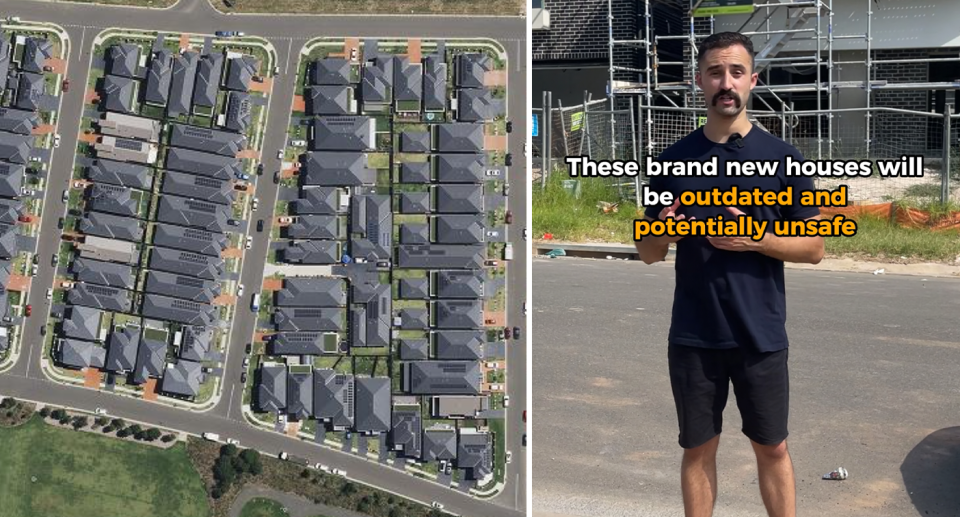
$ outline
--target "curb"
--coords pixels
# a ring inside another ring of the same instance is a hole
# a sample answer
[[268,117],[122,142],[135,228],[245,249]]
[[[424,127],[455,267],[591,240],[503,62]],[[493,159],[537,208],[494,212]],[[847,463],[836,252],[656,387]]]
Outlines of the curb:
[[[552,243],[548,241],[538,241],[533,244],[534,255],[542,255],[554,249],[561,249],[565,251],[568,256],[591,258],[604,258],[609,255],[617,258],[633,260],[639,260],[638,254],[635,246],[620,244],[588,243],[570,243],[558,242]],[[674,259],[676,251],[674,247],[668,249],[666,260],[670,261]]]

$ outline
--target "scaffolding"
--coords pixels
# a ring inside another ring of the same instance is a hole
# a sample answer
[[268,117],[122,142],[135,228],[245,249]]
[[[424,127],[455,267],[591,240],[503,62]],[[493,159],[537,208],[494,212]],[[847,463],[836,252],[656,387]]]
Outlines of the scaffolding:
[[[765,41],[756,54],[756,70],[761,76],[753,92],[769,94],[782,105],[776,110],[761,96],[752,97],[766,105],[772,114],[788,115],[794,108],[777,94],[792,92],[816,92],[816,157],[823,160],[822,118],[827,117],[827,158],[833,158],[834,140],[833,112],[835,91],[849,88],[865,90],[866,105],[864,109],[865,145],[868,156],[872,142],[871,133],[872,93],[878,90],[939,90],[960,88],[960,81],[899,83],[873,79],[875,64],[926,63],[938,61],[960,61],[960,56],[939,59],[873,59],[872,34],[873,0],[862,0],[866,6],[866,32],[859,34],[835,35],[833,0],[806,0],[800,1],[769,0],[754,5],[754,11],[737,31],[748,36],[765,36]],[[684,107],[694,108],[700,91],[693,78],[696,70],[698,42],[713,33],[715,17],[698,17],[693,14],[703,0],[635,0],[643,5],[643,22],[635,39],[618,40],[614,38],[613,0],[607,0],[608,17],[609,95],[610,111],[615,109],[617,96],[639,97],[638,107],[641,121],[640,144],[651,150],[654,98],[664,99],[674,107],[680,108],[668,92],[683,92]],[[652,35],[653,19],[651,8],[654,4],[667,5],[682,10],[689,33],[681,35]],[[777,85],[770,84],[770,69],[781,67],[795,70],[806,65],[816,67],[816,79],[814,83]],[[863,39],[866,44],[865,60],[834,61],[834,40]],[[681,40],[689,51],[689,61],[660,61],[657,51],[660,41]],[[638,68],[615,65],[615,49],[626,46],[643,50],[645,66]],[[834,65],[863,64],[865,72],[864,80],[834,81]],[[670,65],[685,67],[684,81],[660,82],[659,68]],[[790,41],[813,41],[814,49],[809,52],[786,56],[778,55]],[[771,18],[781,9],[786,9],[786,28],[771,28]],[[696,34],[695,22],[698,18],[710,21],[710,29],[708,34]],[[636,75],[637,81],[615,81],[614,72],[628,72]],[[821,65],[827,64],[826,81],[821,77]],[[765,17],[756,24],[753,20],[762,13]],[[804,39],[798,35],[812,34]],[[822,102],[825,93],[826,107]]]

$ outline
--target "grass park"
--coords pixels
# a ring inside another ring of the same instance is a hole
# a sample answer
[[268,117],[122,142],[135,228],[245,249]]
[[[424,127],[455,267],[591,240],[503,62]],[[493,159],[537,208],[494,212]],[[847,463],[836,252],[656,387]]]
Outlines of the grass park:
[[129,517],[207,517],[210,513],[205,490],[200,477],[191,464],[184,445],[180,444],[166,450],[83,432],[78,432],[45,424],[37,414],[24,424],[13,428],[0,427],[0,505],[4,517],[84,517],[113,515]]

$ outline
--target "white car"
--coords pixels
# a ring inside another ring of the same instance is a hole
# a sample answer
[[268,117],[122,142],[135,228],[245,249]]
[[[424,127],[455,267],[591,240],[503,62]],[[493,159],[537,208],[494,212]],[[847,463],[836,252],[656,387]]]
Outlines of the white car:
[[306,147],[307,143],[305,140],[294,140],[290,142],[290,145],[294,147]]
[[526,228],[525,229],[524,227],[522,235],[525,242],[528,238],[528,229]]
[[491,392],[492,391],[499,391],[502,389],[502,385],[498,384],[491,384],[489,388]]
[[276,65],[273,70],[273,74],[276,76],[280,74],[280,69],[279,65]]
[[511,463],[512,459],[512,451],[506,451],[506,462],[507,464]]
[[242,367],[246,368],[248,367],[250,363],[250,359],[249,356],[246,356],[243,361]]
[[444,507],[444,505],[443,504],[436,501],[433,501],[431,506],[434,508],[439,509],[443,509]]
[[239,297],[243,295],[244,290],[244,286],[243,284],[239,284],[238,286],[237,295]]
[[255,211],[258,209],[258,198],[253,198],[252,203],[252,210]]
[[58,148],[60,145],[61,140],[61,136],[58,134],[56,134],[54,138],[54,148]]
[[252,236],[247,236],[246,240],[245,249],[251,249],[252,245]]
[[107,413],[106,409],[98,407],[98,408],[95,409],[95,414],[98,415],[106,415]]
[[278,159],[282,160],[284,156],[284,152],[282,149],[278,151],[277,156]]
[[347,474],[347,472],[343,470],[335,468],[333,468],[331,472],[335,475],[346,476]]
[[523,302],[522,307],[522,311],[523,315],[527,315],[527,303],[525,302]]
[[227,439],[226,442],[227,444],[231,444],[239,447],[240,443],[238,440],[234,439]]
[[65,203],[69,201],[69,190],[67,189],[68,190],[64,190],[62,194],[62,201]]
[[509,395],[505,395],[503,399],[503,405],[504,407],[508,407],[510,398]]
[[355,61],[357,59],[358,51],[356,47],[355,47],[351,49],[351,57],[350,55],[351,61]]
[[288,224],[292,222],[292,218],[288,216],[283,216],[279,218],[279,223],[282,224]]
[[52,288],[48,288],[46,292],[46,299],[51,301],[53,293],[53,289]]
[[524,143],[523,152],[525,157],[527,156],[528,148],[528,144],[526,143]]

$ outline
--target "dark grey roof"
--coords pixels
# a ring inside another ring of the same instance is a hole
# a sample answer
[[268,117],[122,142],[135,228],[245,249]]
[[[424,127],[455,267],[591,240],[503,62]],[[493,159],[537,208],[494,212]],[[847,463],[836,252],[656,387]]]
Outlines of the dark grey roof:
[[79,305],[116,312],[130,313],[132,304],[130,297],[130,291],[118,288],[84,283],[80,283],[74,285],[68,292],[68,303],[75,305]]
[[102,347],[90,341],[83,341],[71,339],[63,339],[61,342],[60,355],[60,361],[63,365],[75,368],[84,368],[89,367],[100,368],[104,365],[106,350]]
[[392,450],[402,449],[402,456],[413,458],[420,458],[421,452],[422,419],[419,405],[409,406],[401,406],[395,405],[392,412],[392,426],[390,436],[390,440],[393,446]]
[[283,288],[276,295],[276,306],[325,307],[345,306],[347,301],[344,281],[337,278],[330,278],[290,277],[283,280]]
[[318,332],[281,332],[274,335],[269,344],[269,355],[322,355],[324,352],[324,333]]
[[427,329],[429,326],[429,314],[427,310],[422,308],[412,308],[408,307],[400,310],[399,315],[401,319],[401,329]]
[[34,137],[30,135],[22,135],[0,132],[0,161],[22,164],[28,163]]
[[225,266],[223,258],[204,255],[186,251],[158,247],[154,246],[150,254],[149,269],[171,272],[211,280],[220,280],[225,272]]
[[325,58],[317,60],[312,68],[311,79],[311,84],[316,85],[345,85],[350,84],[350,64],[346,59],[340,58]]
[[171,82],[169,93],[167,111],[169,116],[174,117],[180,114],[189,114],[192,106],[192,97],[199,60],[199,53],[192,51],[187,51],[174,57]]
[[140,329],[137,327],[127,326],[115,327],[109,338],[106,359],[105,369],[112,372],[126,372],[133,371],[136,365],[140,338]]
[[200,228],[205,230],[223,233],[228,228],[227,221],[231,214],[230,206],[177,196],[165,195],[160,198],[159,208],[156,217],[157,221],[175,224],[183,226]]
[[400,196],[400,212],[404,214],[424,214],[430,212],[430,194],[427,192],[402,192]]
[[331,215],[337,213],[338,205],[338,189],[331,187],[311,187],[299,189],[299,199],[292,201],[289,205],[293,214],[303,215],[304,214],[326,214]]
[[0,223],[11,224],[16,224],[19,217],[25,213],[23,202],[18,199],[6,199],[0,198]]
[[400,359],[404,361],[413,360],[424,360],[428,359],[429,343],[427,339],[403,339],[400,343]]
[[181,359],[174,364],[168,364],[164,372],[160,387],[163,392],[178,395],[189,397],[194,397],[199,394],[200,385],[203,378],[201,363]]
[[0,197],[8,197],[12,198],[21,196],[21,190],[23,183],[26,166],[22,164],[14,164],[6,162],[0,162]]
[[351,346],[387,346],[390,341],[390,316],[392,309],[391,288],[389,284],[378,284],[353,283],[353,290],[352,303],[361,305],[353,305],[351,312]]
[[144,290],[147,292],[209,304],[213,303],[215,297],[221,295],[221,286],[219,282],[188,276],[178,275],[174,273],[158,271],[149,271]]
[[301,170],[302,185],[331,186],[349,186],[372,185],[376,183],[377,170],[367,167],[367,154],[358,152],[309,152],[305,154],[304,164]]
[[43,73],[43,67],[47,58],[53,57],[53,46],[51,42],[44,38],[35,37],[31,36],[26,38],[20,65],[21,69],[28,72],[38,73]]
[[421,63],[410,64],[409,58],[401,56],[395,56],[394,69],[393,94],[394,100],[399,101],[420,101],[422,97],[423,83],[423,73]]
[[132,196],[132,190],[124,187],[102,183],[96,183],[88,191],[87,208],[94,211],[109,213],[130,218],[135,217],[139,215],[139,201]]
[[258,62],[255,57],[244,55],[229,59],[229,67],[225,87],[231,90],[248,91],[250,82],[257,72]]
[[231,205],[235,199],[235,192],[230,181],[221,179],[173,171],[167,171],[164,175],[161,193],[193,198],[204,201],[225,205]]
[[337,263],[340,259],[338,241],[299,241],[293,242],[281,250],[281,255],[284,261],[289,263],[319,265]]
[[295,221],[284,228],[284,236],[289,238],[298,239],[337,239],[341,237],[339,227],[339,220],[337,216],[331,215],[322,215],[309,214],[305,215],[299,215]]
[[305,308],[277,307],[273,318],[278,331],[324,331],[337,332],[343,330],[343,308]]
[[299,420],[304,420],[310,418],[313,412],[313,374],[312,370],[308,372],[295,372],[288,369],[287,378],[287,397],[286,412],[292,415]]
[[71,306],[69,310],[70,315],[63,320],[62,325],[64,335],[70,338],[82,340],[95,341],[99,340],[99,333],[101,318],[103,311],[89,307],[77,306]]
[[329,420],[332,426],[345,428],[352,427],[354,419],[354,392],[355,380],[354,375],[339,373],[331,369],[315,369],[313,377],[313,389],[314,417],[321,420]]
[[483,130],[484,124],[480,123],[445,123],[435,125],[437,133],[437,151],[442,153],[446,152],[463,153],[475,153],[482,152],[484,143],[484,134]]
[[136,83],[134,79],[123,77],[109,75],[104,77],[103,88],[101,105],[110,111],[125,113],[133,113],[133,100]]
[[429,162],[403,162],[401,165],[401,183],[410,183],[423,184],[430,183],[431,179],[431,170]]
[[[37,113],[33,111],[23,110],[4,107],[0,107],[0,131],[9,132],[24,135],[31,135],[33,129],[40,125],[40,119]],[[2,84],[6,81],[0,80],[0,91],[2,91]]]
[[486,154],[441,154],[434,157],[437,162],[437,171],[438,181],[442,183],[479,183],[483,181],[486,168]]
[[242,172],[240,162],[234,157],[217,155],[193,150],[177,148],[170,148],[164,166],[169,169],[222,179],[231,179],[236,177],[237,173]]
[[265,365],[260,367],[260,381],[256,388],[257,398],[257,406],[261,412],[282,412],[286,407],[286,403],[287,369],[285,365]]
[[390,430],[391,382],[390,377],[357,377],[355,387],[355,415],[355,429],[360,432],[386,432]]
[[330,117],[314,118],[312,136],[310,144],[310,150],[315,151],[373,151],[376,147],[375,130],[376,124],[373,118],[365,116],[328,116]]
[[213,327],[205,326],[184,326],[183,331],[179,354],[182,359],[201,362],[208,359],[208,355],[212,347],[213,331]]
[[436,340],[436,353],[437,359],[444,360],[478,360],[483,359],[484,355],[483,345],[484,343],[484,330],[440,330],[434,333]]
[[218,307],[186,300],[154,294],[145,294],[143,298],[142,313],[145,317],[166,321],[172,321],[192,325],[208,326],[214,323],[218,317]]
[[153,245],[193,252],[213,257],[220,257],[222,252],[229,244],[229,239],[225,234],[212,232],[195,228],[160,223],[154,225]]
[[351,250],[354,257],[368,257],[371,253],[382,259],[388,258],[392,255],[393,235],[393,215],[391,209],[389,196],[383,195],[354,195],[351,200],[351,234],[360,234],[359,238],[354,238]]
[[251,123],[252,117],[252,105],[249,94],[245,92],[231,91],[229,93],[225,124],[225,127],[231,130],[239,132],[245,132]]
[[479,361],[413,361],[403,363],[404,372],[404,390],[414,394],[479,394],[481,389],[482,375]]
[[350,115],[352,112],[350,108],[350,101],[353,97],[353,91],[352,87],[344,85],[324,85],[320,86],[313,86],[307,87],[304,93],[306,104],[307,114],[312,116],[319,115],[327,116],[346,115]]
[[391,101],[389,90],[393,85],[393,58],[384,56],[375,58],[370,62],[368,60],[362,70],[362,98],[364,103],[382,103]]
[[166,343],[147,338],[143,338],[138,349],[133,381],[137,384],[141,384],[151,377],[155,378],[160,377],[163,371],[163,367],[166,357],[167,347]]
[[170,146],[179,147],[216,154],[224,156],[235,157],[238,153],[246,148],[247,141],[245,136],[237,133],[181,124],[172,124],[170,136]]
[[483,244],[467,245],[408,245],[404,244],[398,246],[398,256],[397,265],[402,268],[453,268],[480,269],[483,264],[485,249]]
[[436,235],[435,242],[442,244],[471,244],[483,242],[485,229],[483,215],[443,215],[435,217],[436,227]]
[[202,56],[198,65],[193,94],[193,102],[194,106],[212,107],[216,105],[217,99],[217,94],[222,75],[224,60],[224,53],[213,53]]
[[25,110],[35,111],[39,109],[41,100],[44,94],[44,78],[41,74],[27,73],[21,73],[20,75],[16,98],[14,106]]
[[446,270],[444,271],[439,271],[437,277],[437,296],[440,298],[460,298],[473,299],[482,298],[484,294],[484,280],[482,274],[476,271],[464,270]]
[[458,185],[442,184],[437,186],[435,211],[439,213],[449,213],[478,214],[483,212],[483,190],[482,185]]
[[488,432],[467,432],[461,427],[457,455],[457,468],[466,470],[466,478],[476,480],[484,480],[493,473],[493,436]]
[[[0,224],[0,258],[7,259],[13,259],[20,251],[18,235],[20,234],[18,226],[13,224]],[[2,290],[3,286],[0,286],[0,297],[3,297],[4,294]],[[2,317],[3,313],[0,313],[0,317]]]
[[429,299],[429,280],[425,277],[420,278],[404,278],[400,280],[399,289],[399,296],[403,299]]
[[70,266],[70,271],[74,273],[76,281],[131,290],[135,288],[135,279],[132,267],[128,265],[96,260],[86,257],[77,257]]
[[401,152],[410,153],[408,152],[421,153],[425,153],[430,152],[430,133],[426,131],[413,131],[409,130],[403,132],[401,135],[401,143],[400,148]]
[[456,458],[456,431],[452,428],[426,428],[423,433],[423,444],[422,459],[426,461],[447,460],[451,460]]
[[131,44],[115,44],[108,48],[106,63],[106,73],[110,75],[128,77],[130,78],[138,76],[139,60],[141,50],[139,46]]
[[483,323],[483,319],[482,302],[477,300],[440,300],[436,302],[436,327],[441,328],[464,329],[472,329],[481,327]]
[[167,103],[170,87],[173,69],[173,54],[171,50],[164,48],[153,54],[151,61],[149,71],[146,78],[145,95],[145,101],[162,105]]
[[463,122],[480,122],[494,119],[497,115],[498,110],[495,102],[492,98],[489,90],[485,89],[463,89],[458,91],[458,103],[457,120]]
[[95,159],[87,168],[87,178],[94,182],[144,190],[150,190],[152,183],[152,174],[151,169],[143,165],[103,159]]
[[486,71],[492,70],[491,58],[485,54],[475,53],[461,53],[457,58],[456,86],[460,88],[482,88],[484,85],[483,79]]
[[429,244],[429,225],[421,223],[403,223],[400,228],[400,242],[403,244]]
[[78,229],[84,234],[135,242],[141,242],[143,235],[145,223],[137,219],[99,212],[88,212],[85,218],[80,221]]
[[424,58],[423,99],[424,109],[434,111],[446,109],[447,99],[447,63],[441,58],[435,55],[431,55]]

